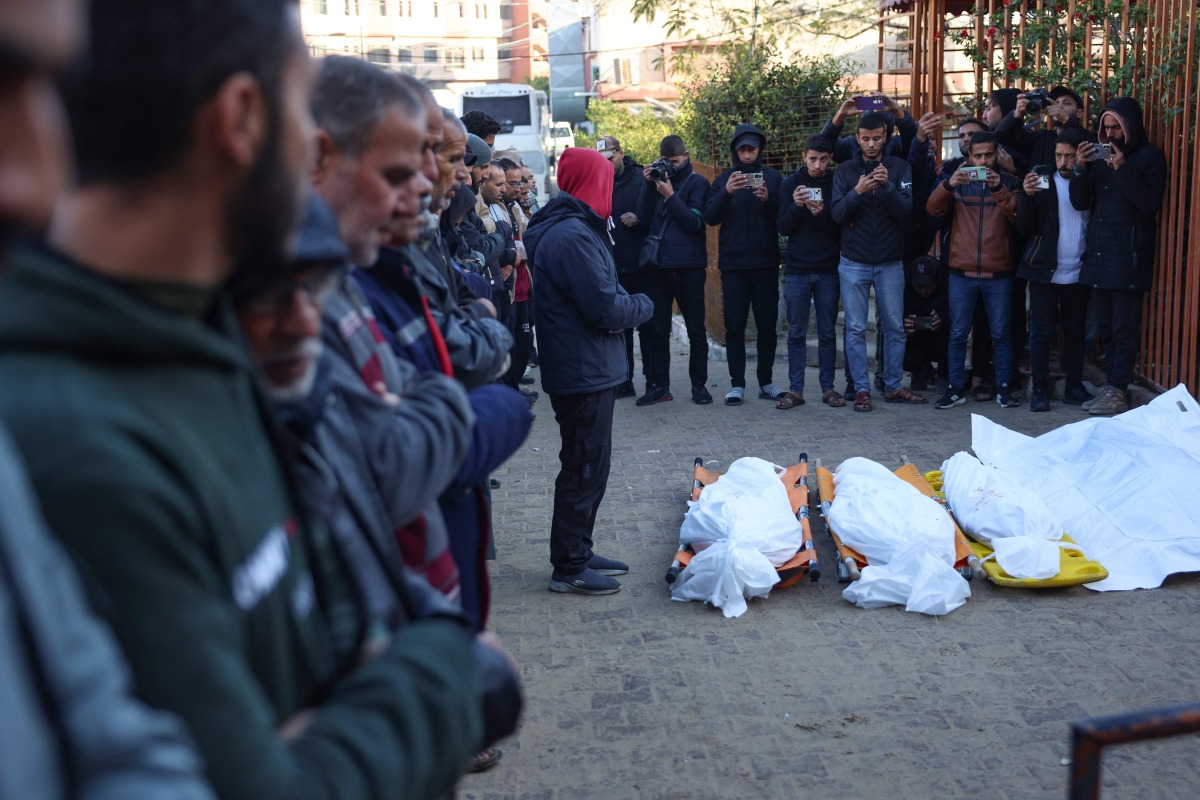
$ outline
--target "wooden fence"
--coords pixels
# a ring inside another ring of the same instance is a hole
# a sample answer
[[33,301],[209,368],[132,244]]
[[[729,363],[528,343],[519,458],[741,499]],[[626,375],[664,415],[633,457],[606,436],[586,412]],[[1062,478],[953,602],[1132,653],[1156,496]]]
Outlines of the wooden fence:
[[[963,84],[969,84],[977,109],[992,87],[1034,88],[1016,77],[1027,64],[1069,65],[1095,76],[1098,92],[1087,100],[1090,121],[1110,94],[1132,94],[1142,103],[1149,139],[1165,151],[1169,178],[1160,218],[1155,282],[1145,301],[1144,325],[1138,373],[1151,385],[1162,390],[1183,382],[1194,396],[1200,389],[1200,238],[1193,240],[1193,231],[1200,231],[1200,171],[1194,166],[1200,158],[1200,102],[1196,102],[1200,81],[1200,9],[1190,0],[1142,0],[1120,4],[1084,0],[978,0],[979,15],[969,15],[973,3],[960,0],[880,0],[878,87],[882,90],[908,97],[915,109],[948,109],[961,101]],[[1029,24],[1052,9],[1060,36],[1047,38],[1047,45],[1020,46]],[[953,52],[963,49],[954,34],[961,31],[995,68],[951,66]],[[1117,9],[1105,21],[1100,8]],[[998,27],[989,23],[998,16],[1006,21]]]

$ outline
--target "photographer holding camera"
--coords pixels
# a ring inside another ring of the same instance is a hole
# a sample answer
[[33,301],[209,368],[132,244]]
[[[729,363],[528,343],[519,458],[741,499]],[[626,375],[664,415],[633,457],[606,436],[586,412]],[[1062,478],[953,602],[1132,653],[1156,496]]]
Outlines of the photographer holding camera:
[[757,330],[757,377],[761,399],[779,400],[785,392],[773,384],[772,375],[775,356],[779,297],[779,266],[780,258],[776,220],[782,176],[777,170],[762,165],[767,139],[755,125],[743,124],[736,127],[730,144],[733,166],[719,175],[710,188],[704,214],[704,223],[720,227],[719,244],[719,265],[722,284],[728,365],[732,388],[725,398],[725,405],[740,405],[744,399],[746,362],[745,334],[749,313],[752,306]]
[[970,165],[962,167],[935,188],[927,203],[926,210],[935,219],[950,218],[949,246],[945,256],[949,266],[950,335],[949,348],[949,388],[933,407],[942,410],[966,403],[965,362],[967,340],[978,298],[985,303],[994,351],[996,402],[1006,408],[1019,405],[1009,386],[1012,350],[1009,328],[1013,263],[1011,248],[1012,228],[1017,208],[1017,180],[996,170],[997,149],[994,133],[982,131],[972,136],[969,152]]
[[[1018,95],[1014,109],[1004,116],[994,131],[1001,145],[1018,151],[1028,157],[1033,165],[1052,165],[1056,163],[1055,153],[1059,134],[1065,130],[1078,131],[1081,140],[1095,140],[1095,133],[1084,128],[1083,123],[1084,111],[1082,97],[1065,86],[1056,86],[1048,91],[1040,88]],[[1035,115],[1034,121],[1027,125],[1025,121],[1029,115]],[[1043,124],[1043,119],[1050,121],[1050,128]]]
[[1096,399],[1082,404],[1093,415],[1113,415],[1128,409],[1126,390],[1131,380],[1140,346],[1143,295],[1151,286],[1156,250],[1156,215],[1161,208],[1167,178],[1164,152],[1147,140],[1140,104],[1131,97],[1117,98],[1104,105],[1099,124],[1099,144],[1080,143],[1068,194],[1075,209],[1092,211],[1079,281],[1091,287],[1098,334],[1103,343],[1107,367],[1107,382]]
[[[702,212],[709,187],[708,181],[693,171],[689,152],[680,136],[671,135],[661,139],[659,160],[643,168],[644,184],[639,197],[637,217],[649,225],[648,243],[657,236],[657,249],[652,263],[643,263],[643,268],[657,273],[649,289],[654,308],[651,339],[653,375],[648,378],[648,391],[635,402],[640,406],[673,400],[670,391],[670,342],[672,303],[678,302],[686,325],[690,348],[689,367],[693,403],[711,404],[712,398],[706,387],[708,358],[704,288],[707,264],[706,235]],[[649,255],[644,246],[642,255]]]

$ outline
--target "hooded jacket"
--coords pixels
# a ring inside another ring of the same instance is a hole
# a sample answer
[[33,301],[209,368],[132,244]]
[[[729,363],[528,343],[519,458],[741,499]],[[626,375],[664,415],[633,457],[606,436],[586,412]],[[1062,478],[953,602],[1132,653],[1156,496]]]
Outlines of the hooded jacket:
[[[430,796],[448,790],[483,739],[480,678],[471,656],[472,638],[455,623],[431,620],[411,626],[378,656],[349,673],[335,657],[327,597],[346,577],[328,551],[319,551],[318,529],[299,518],[273,440],[255,369],[239,343],[231,312],[220,300],[205,322],[168,311],[127,288],[47,251],[30,251],[13,258],[0,304],[0,412],[13,428],[52,531],[80,558],[95,608],[110,619],[147,702],[183,716],[204,755],[217,793],[227,800],[342,797],[349,787],[385,786]],[[277,728],[300,710],[321,707],[302,737],[282,742]],[[435,759],[413,742],[434,741],[454,751]]]
[[[785,259],[785,272],[792,274],[836,274],[839,260],[841,228],[833,219],[831,211],[834,172],[831,167],[819,178],[813,178],[804,165],[784,180],[779,192],[778,232],[788,237]],[[820,187],[825,206],[821,213],[815,216],[805,207],[797,206],[792,198],[796,188],[803,187]]]
[[638,271],[640,249],[649,230],[648,223],[640,218],[636,226],[627,226],[621,222],[621,216],[626,213],[637,214],[639,196],[644,183],[643,166],[638,164],[631,156],[625,155],[623,159],[623,171],[614,177],[612,208],[611,212],[614,226],[611,232],[613,243],[613,254],[618,273],[624,274]]
[[[628,295],[618,282],[607,231],[609,223],[584,202],[562,191],[538,212],[527,231],[525,243],[540,296],[534,307],[543,387],[549,395],[570,395],[596,392],[619,385],[628,379],[623,330],[649,321],[653,311],[651,300],[643,294]],[[608,169],[611,182],[611,165],[599,164],[591,169]],[[605,194],[611,199],[611,186]]]
[[963,272],[969,277],[990,277],[998,273],[1011,273],[1014,269],[1014,255],[1012,251],[1013,232],[1017,209],[1017,183],[1015,178],[1001,174],[999,187],[994,191],[983,181],[965,183],[952,188],[947,180],[936,185],[927,202],[926,210],[936,221],[949,216],[949,247],[943,258],[951,269]]
[[664,269],[683,268],[707,268],[708,259],[705,227],[702,216],[709,187],[708,181],[694,172],[690,159],[668,179],[675,190],[670,199],[664,199],[653,181],[644,179],[638,201],[638,218],[648,225],[648,234],[657,234],[662,231],[659,252],[659,267]]
[[[1071,203],[1076,209],[1093,211],[1088,227],[1079,283],[1100,289],[1130,291],[1146,291],[1151,287],[1156,249],[1156,215],[1161,208],[1167,180],[1166,160],[1162,151],[1147,140],[1140,105],[1131,98],[1116,98],[1106,105],[1101,115],[1114,114],[1120,121],[1125,133],[1124,165],[1115,171],[1104,161],[1092,161],[1080,171],[1078,164],[1069,189]],[[1101,125],[1099,139],[1102,143],[1108,140]]]
[[881,159],[889,174],[888,182],[885,186],[860,195],[854,189],[865,170],[862,154],[859,150],[850,161],[839,164],[834,176],[832,217],[841,227],[841,257],[863,264],[883,264],[902,261],[904,253],[904,228],[908,225],[912,202],[912,181],[910,169],[906,160],[892,156],[885,156]]
[[[719,269],[725,270],[769,269],[778,268],[780,259],[777,224],[782,176],[777,170],[763,165],[766,138],[755,125],[745,124],[736,127],[730,142],[733,166],[720,174],[709,188],[703,217],[706,224],[721,227],[719,237]],[[734,172],[762,174],[768,197],[765,204],[748,188],[730,194],[726,189],[727,182]],[[754,163],[748,165],[740,163],[735,146],[736,142],[746,134],[758,139],[759,153]]]

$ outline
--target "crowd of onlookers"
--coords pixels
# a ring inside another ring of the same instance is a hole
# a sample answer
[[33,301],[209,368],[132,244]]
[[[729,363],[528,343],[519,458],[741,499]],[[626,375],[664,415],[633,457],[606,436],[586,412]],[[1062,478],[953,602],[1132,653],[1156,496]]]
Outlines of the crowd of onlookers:
[[[609,472],[614,400],[633,391],[633,330],[640,330],[646,405],[670,399],[670,307],[678,302],[689,334],[691,399],[709,404],[704,303],[706,225],[718,225],[733,406],[745,399],[745,329],[752,309],[759,329],[758,393],[786,409],[804,403],[805,332],[815,307],[823,402],[871,411],[866,308],[873,287],[882,337],[877,381],[886,402],[927,403],[911,386],[946,381],[938,409],[961,404],[970,392],[1015,405],[1018,348],[1029,338],[1033,410],[1049,408],[1051,351],[1061,331],[1066,401],[1106,415],[1123,409],[1138,342],[1141,293],[1149,286],[1164,168],[1131,99],[1113,100],[1100,116],[1098,138],[1082,128],[1078,96],[1056,88],[1047,110],[1055,128],[1023,125],[1032,97],[994,93],[985,120],[959,124],[964,160],[937,166],[931,150],[941,115],[913,118],[887,97],[844,138],[840,126],[860,108],[851,100],[807,146],[804,166],[787,178],[765,165],[766,135],[752,124],[737,127],[729,144],[734,165],[711,184],[693,171],[683,140],[667,136],[658,163],[638,166],[611,136],[562,154],[558,195],[539,210],[530,173],[516,152],[494,151],[496,120],[444,111],[424,84],[352,57],[310,59],[291,0],[16,0],[0,5],[0,212],[5,242],[0,308],[0,798],[349,798],[446,796],[464,771],[492,767],[523,706],[516,663],[488,628],[492,474],[527,438],[537,393],[521,388],[536,362],[562,439],[550,534],[551,591],[612,594],[629,565],[593,552],[593,530]],[[1088,292],[1110,377],[1095,399],[1080,382]],[[773,384],[780,233],[784,234],[790,385]],[[847,391],[834,388],[838,298],[846,314]],[[974,386],[968,386],[963,361],[975,325]]]
[[[804,147],[803,166],[787,177],[771,167],[766,134],[754,125],[739,125],[730,138],[731,165],[710,183],[693,171],[684,142],[674,135],[662,139],[658,166],[644,168],[645,181],[629,178],[640,169],[611,136],[596,144],[616,168],[614,250],[623,286],[653,298],[655,316],[638,329],[646,387],[638,406],[671,400],[668,347],[672,303],[679,304],[689,339],[691,400],[710,404],[705,328],[706,225],[720,226],[718,257],[731,386],[724,404],[740,405],[746,393],[746,331],[751,310],[757,327],[757,394],[785,410],[803,404],[810,313],[815,315],[819,388],[825,405],[872,411],[872,388],[888,403],[925,404],[930,400],[918,392],[936,387],[935,409],[948,409],[972,399],[1014,408],[1027,384],[1021,365],[1028,358],[1030,410],[1047,411],[1063,374],[1062,401],[1101,416],[1125,411],[1140,339],[1142,298],[1154,274],[1155,222],[1166,184],[1163,152],[1147,141],[1139,105],[1130,98],[1114,98],[1100,111],[1098,132],[1085,128],[1083,99],[1062,85],[1047,91],[996,90],[988,97],[983,118],[957,122],[960,156],[939,164],[933,145],[946,117],[942,112],[911,113],[881,93],[848,99]],[[788,387],[773,383],[782,259],[787,326]],[[1088,344],[1099,348],[1108,377],[1096,397],[1083,386],[1083,362]],[[845,391],[835,388],[838,308],[844,313]],[[868,358],[869,298],[874,293],[878,338],[873,381]],[[628,332],[628,366],[633,377],[633,331]],[[843,126],[857,115],[857,132],[843,136]],[[643,256],[657,249],[660,254],[651,267]],[[619,396],[637,395],[631,379]]]

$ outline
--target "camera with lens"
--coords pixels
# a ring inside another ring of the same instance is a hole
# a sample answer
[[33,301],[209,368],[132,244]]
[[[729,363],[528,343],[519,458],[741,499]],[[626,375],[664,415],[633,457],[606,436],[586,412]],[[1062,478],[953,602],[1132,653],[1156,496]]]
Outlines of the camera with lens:
[[665,158],[661,158],[651,164],[649,174],[652,180],[661,182],[668,179],[676,174],[677,170],[674,164]]
[[1046,89],[1042,88],[1038,88],[1027,92],[1024,95],[1027,113],[1036,114],[1043,112],[1047,107],[1055,102]]

